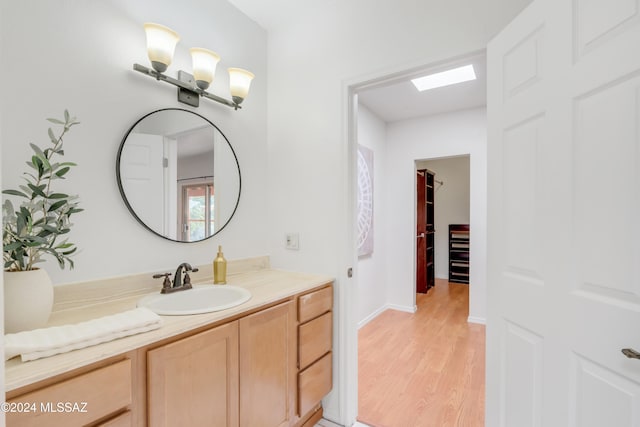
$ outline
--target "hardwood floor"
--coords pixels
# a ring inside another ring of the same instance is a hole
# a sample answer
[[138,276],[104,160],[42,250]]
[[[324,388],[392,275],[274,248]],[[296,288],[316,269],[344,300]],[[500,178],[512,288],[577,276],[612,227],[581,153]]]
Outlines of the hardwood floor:
[[468,286],[437,279],[435,287],[426,294],[417,294],[418,311],[414,314],[390,310],[384,312],[359,330],[359,421],[375,427],[450,427],[484,427],[485,329],[484,325],[468,324]]

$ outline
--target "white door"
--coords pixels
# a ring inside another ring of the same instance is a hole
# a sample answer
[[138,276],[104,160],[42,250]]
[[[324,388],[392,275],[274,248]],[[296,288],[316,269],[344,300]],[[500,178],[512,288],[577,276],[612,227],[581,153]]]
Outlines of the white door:
[[487,344],[487,426],[522,427],[533,426],[640,427],[640,360],[629,359],[620,352],[625,348],[640,350],[640,2],[636,0],[536,0],[488,45],[488,176],[489,191],[488,256],[489,260]]
[[128,202],[139,218],[150,228],[160,234],[165,234],[165,213],[164,168],[164,154],[163,139],[162,135],[140,134],[131,134],[128,139],[127,143],[123,150],[120,163],[122,184]]

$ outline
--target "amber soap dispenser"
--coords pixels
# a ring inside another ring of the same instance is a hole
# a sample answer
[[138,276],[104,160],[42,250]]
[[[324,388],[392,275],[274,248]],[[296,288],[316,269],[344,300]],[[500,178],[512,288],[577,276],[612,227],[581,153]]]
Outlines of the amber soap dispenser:
[[214,284],[226,284],[226,272],[227,262],[223,255],[222,248],[223,247],[219,246],[217,255],[213,263]]

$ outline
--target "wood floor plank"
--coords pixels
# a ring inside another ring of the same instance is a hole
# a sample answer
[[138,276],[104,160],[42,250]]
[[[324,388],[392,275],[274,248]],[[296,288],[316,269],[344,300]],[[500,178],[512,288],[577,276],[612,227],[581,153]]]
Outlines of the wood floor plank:
[[418,294],[416,303],[419,311],[413,314],[388,309],[359,330],[359,421],[374,427],[484,427],[485,328],[481,325],[467,323],[468,313],[468,285],[451,283],[437,278],[435,287],[426,294]]

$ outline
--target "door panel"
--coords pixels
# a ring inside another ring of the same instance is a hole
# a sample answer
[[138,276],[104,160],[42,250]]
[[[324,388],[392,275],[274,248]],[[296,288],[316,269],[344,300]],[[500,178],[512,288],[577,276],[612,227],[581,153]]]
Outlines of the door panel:
[[503,139],[504,165],[504,177],[503,181],[504,203],[503,213],[504,219],[505,241],[506,267],[514,279],[537,285],[543,285],[540,272],[538,255],[540,246],[541,227],[539,223],[540,212],[538,184],[544,171],[540,170],[538,159],[538,153],[544,125],[544,115],[537,115],[513,126],[509,129],[505,130]]
[[523,427],[540,425],[542,397],[542,337],[508,322],[505,322],[504,336],[505,354],[503,378],[505,383],[504,408],[502,424],[506,426],[518,426]]
[[488,162],[489,178],[488,244],[487,405],[486,426],[640,426],[640,361],[627,359],[619,350],[630,347],[640,350],[640,204],[640,44],[640,3],[636,0],[536,0],[500,34],[488,46]]
[[[575,408],[571,415],[571,425],[585,427],[618,426],[625,426],[638,425],[633,423],[633,416],[634,408],[640,407],[640,385],[600,365],[594,363],[576,354],[573,361],[574,368],[571,392],[572,400],[571,405]],[[601,402],[607,402],[606,406]]]
[[[576,245],[579,251],[578,268],[580,286],[586,285],[594,291],[616,294],[624,299],[631,298],[638,302],[640,295],[640,282],[633,280],[639,255],[638,246],[631,237],[637,232],[636,219],[640,219],[637,208],[639,181],[637,122],[640,112],[637,104],[640,86],[640,77],[636,76],[619,82],[613,86],[599,89],[577,99],[575,105],[575,128],[576,142],[574,146],[575,231]],[[593,172],[597,170],[602,179],[593,179]]]
[[153,230],[164,230],[165,204],[163,158],[164,154],[163,147],[163,138],[157,135],[139,134],[131,134],[131,144],[127,144],[123,149],[120,166],[122,184],[124,191],[127,195],[127,200],[140,219]]

